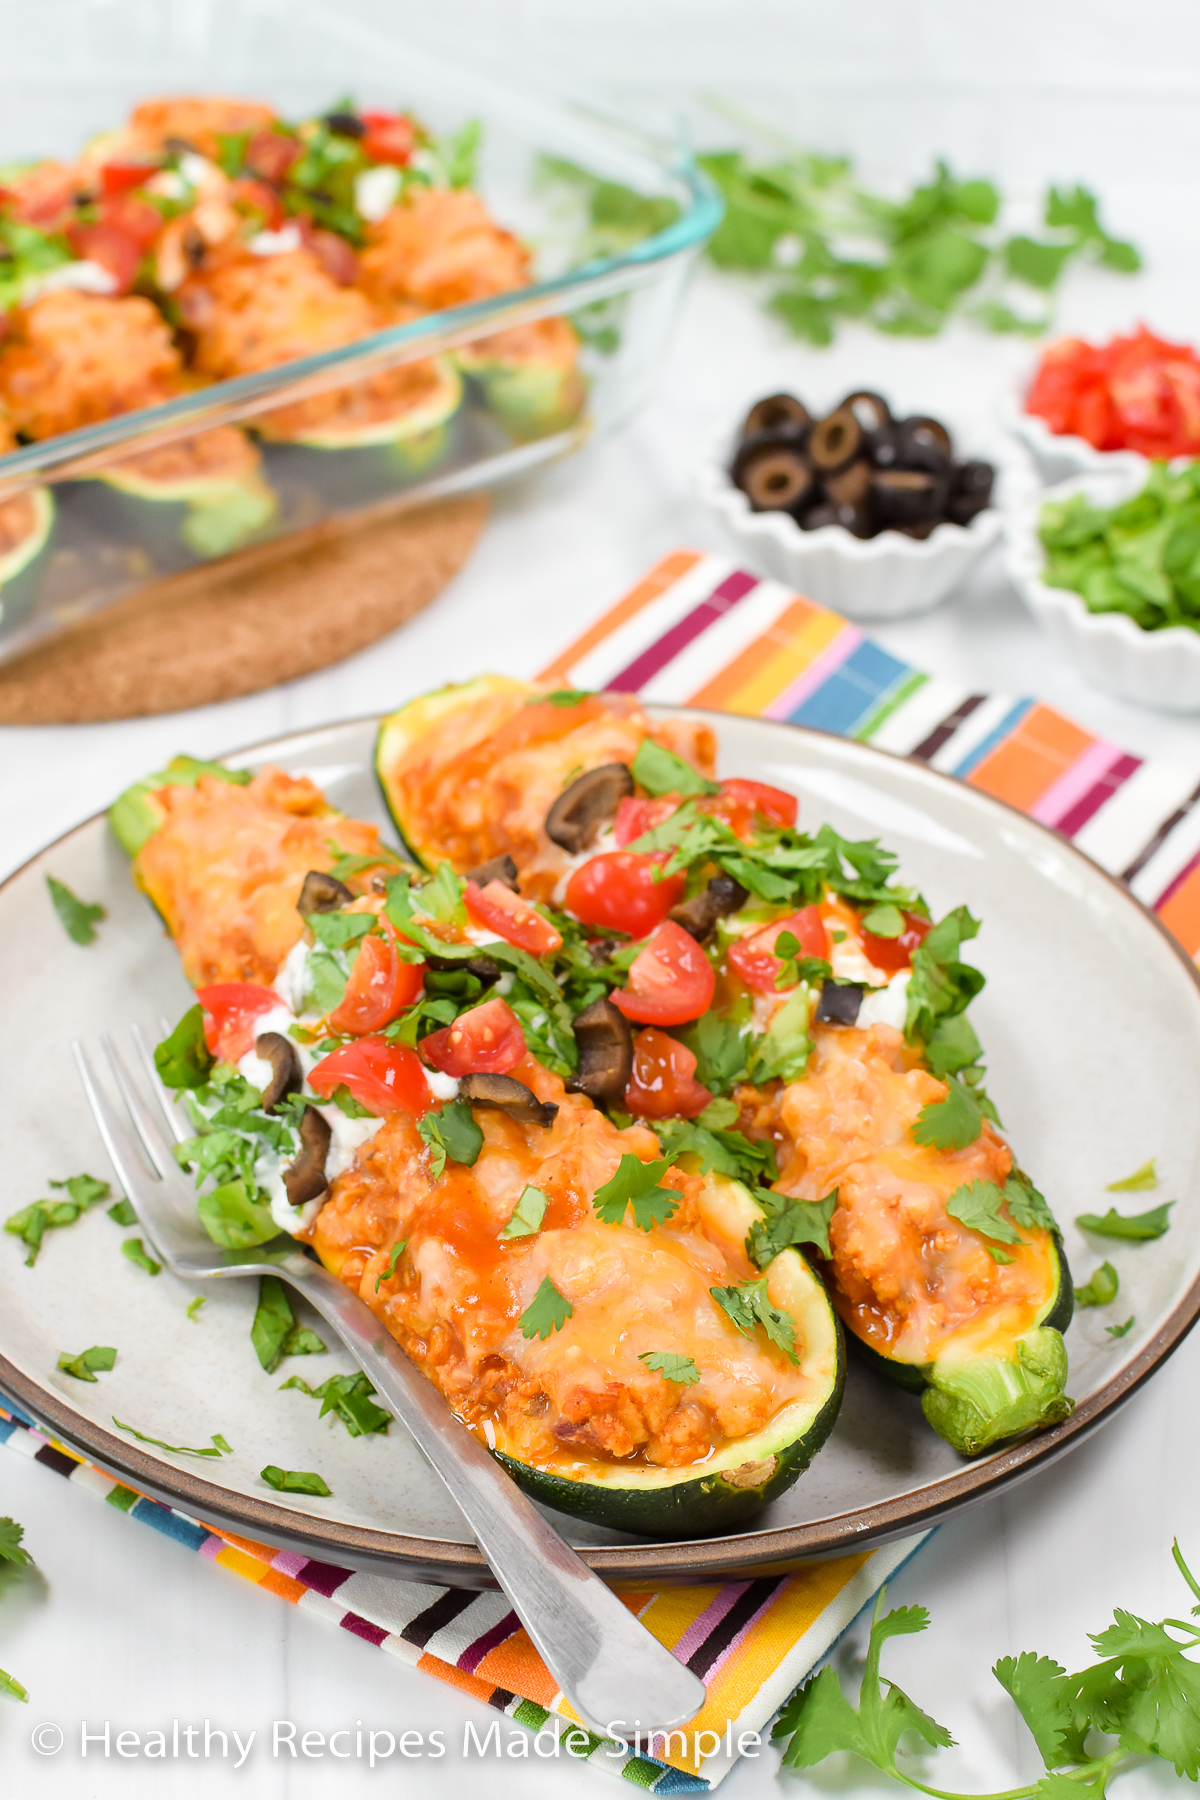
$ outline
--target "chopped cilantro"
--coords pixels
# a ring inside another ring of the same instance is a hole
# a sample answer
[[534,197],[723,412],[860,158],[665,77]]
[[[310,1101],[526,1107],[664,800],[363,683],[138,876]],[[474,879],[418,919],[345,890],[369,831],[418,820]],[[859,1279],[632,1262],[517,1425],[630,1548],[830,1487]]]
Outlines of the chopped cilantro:
[[333,860],[329,873],[336,880],[343,883],[372,868],[388,867],[397,868],[403,860],[399,852],[381,843],[374,855],[343,852],[334,840],[326,840],[326,848]]
[[222,1248],[242,1249],[266,1242],[281,1234],[267,1203],[251,1195],[244,1180],[240,1178],[220,1185],[209,1192],[200,1194],[197,1203],[199,1217],[209,1237]]
[[863,918],[861,922],[863,930],[877,937],[887,939],[898,939],[906,927],[903,914],[899,908],[888,902],[873,907]]
[[747,1075],[747,1040],[732,1018],[710,1011],[694,1024],[674,1033],[697,1057],[696,1080],[715,1094],[723,1093]]
[[536,1336],[542,1341],[547,1340],[553,1332],[560,1329],[573,1314],[573,1306],[557,1289],[547,1275],[542,1281],[530,1304],[521,1315],[519,1322],[524,1337],[529,1340]]
[[332,1491],[320,1475],[310,1471],[286,1471],[275,1465],[267,1465],[260,1471],[261,1477],[271,1488],[284,1493],[295,1493],[319,1497],[331,1497]]
[[317,942],[329,950],[341,950],[367,936],[376,924],[375,914],[369,912],[353,913],[343,910],[324,913],[311,913],[307,922]]
[[9,1517],[0,1517],[0,1563],[7,1563],[18,1566],[32,1566],[33,1559],[30,1553],[21,1546],[25,1528]]
[[555,690],[544,694],[534,694],[525,704],[534,705],[543,701],[560,708],[573,707],[592,697],[592,690],[568,689]]
[[1129,1333],[1135,1322],[1135,1318],[1131,1315],[1122,1325],[1111,1325],[1106,1328],[1107,1335],[1114,1339],[1120,1339]]
[[154,1053],[155,1067],[164,1085],[174,1089],[199,1089],[207,1083],[215,1060],[205,1041],[203,1008],[198,1003],[184,1014],[172,1033],[156,1046]]
[[377,1116],[359,1102],[345,1084],[339,1084],[334,1090],[330,1099],[346,1117],[353,1119],[372,1118]]
[[426,1112],[418,1122],[418,1132],[430,1149],[432,1175],[436,1181],[443,1175],[447,1158],[466,1167],[473,1166],[483,1146],[483,1134],[473,1117],[469,1106],[464,1101],[454,1100],[444,1104],[440,1110]]
[[909,1042],[924,1045],[933,1038],[940,1022],[961,1014],[984,985],[985,978],[979,970],[959,960],[959,952],[963,943],[977,935],[980,925],[963,906],[955,909],[934,926],[911,955],[912,974],[908,985],[905,1035]]
[[838,1188],[834,1189],[820,1201],[793,1200],[769,1190],[759,1190],[754,1197],[768,1211],[765,1221],[754,1221],[746,1241],[747,1256],[758,1268],[765,1269],[774,1257],[790,1246],[812,1245],[825,1260],[830,1258],[829,1226],[838,1202]]
[[674,1118],[650,1121],[666,1157],[673,1163],[686,1153],[699,1158],[699,1173],[704,1174],[714,1171],[743,1182],[754,1190],[761,1181],[776,1180],[778,1175],[773,1142],[769,1140],[751,1140],[740,1131],[728,1129],[710,1129],[704,1122],[708,1114],[724,1102],[715,1102],[695,1121]]
[[925,1104],[912,1125],[911,1135],[915,1143],[943,1150],[959,1150],[973,1142],[981,1135],[984,1115],[979,1100],[959,1078],[949,1074],[944,1077],[947,1089],[946,1099]]
[[1129,1176],[1107,1185],[1106,1192],[1130,1192],[1152,1190],[1160,1184],[1156,1169],[1156,1158],[1151,1158]]
[[795,1324],[787,1312],[772,1305],[767,1296],[767,1276],[736,1286],[711,1288],[710,1294],[740,1332],[747,1336],[753,1336],[755,1325],[761,1325],[769,1340],[785,1353],[792,1363],[798,1364],[799,1359],[795,1352]]
[[501,1240],[513,1240],[535,1235],[540,1231],[549,1202],[545,1192],[529,1184],[525,1187],[509,1219],[498,1235]]
[[1025,1241],[1010,1221],[1002,1216],[999,1209],[1009,1196],[992,1181],[975,1180],[954,1190],[946,1202],[946,1212],[989,1240],[985,1247],[996,1262],[1012,1262],[1012,1256],[995,1248],[996,1244],[1021,1244]]
[[161,1272],[162,1265],[147,1252],[140,1237],[122,1240],[121,1253],[152,1277]]
[[111,1371],[115,1364],[117,1349],[106,1346],[93,1346],[73,1356],[65,1352],[58,1355],[57,1366],[59,1370],[79,1380],[96,1383],[96,1371],[103,1372]]
[[77,945],[89,945],[96,937],[95,925],[107,916],[105,908],[98,903],[84,903],[63,883],[48,874],[45,879],[55,911],[67,934]]
[[375,1284],[375,1293],[378,1294],[381,1285],[384,1280],[391,1280],[395,1275],[400,1258],[407,1247],[408,1239],[400,1239],[392,1248],[389,1261],[387,1265],[377,1278]]
[[137,1215],[130,1201],[126,1198],[122,1198],[106,1209],[106,1216],[121,1228],[127,1228],[138,1223]]
[[190,1321],[196,1322],[200,1310],[207,1301],[207,1295],[196,1295],[188,1304],[186,1308],[186,1315]]
[[25,1266],[34,1266],[46,1230],[65,1227],[75,1222],[84,1211],[109,1195],[109,1184],[84,1173],[61,1182],[51,1181],[48,1185],[56,1189],[65,1190],[69,1197],[65,1200],[40,1200],[8,1217],[5,1223],[5,1230],[17,1236],[30,1251]]
[[679,1190],[662,1184],[662,1178],[671,1166],[669,1161],[643,1163],[635,1154],[622,1154],[617,1171],[610,1179],[596,1190],[593,1196],[593,1208],[603,1223],[616,1225],[623,1223],[627,1207],[632,1207],[635,1227],[645,1231],[673,1216],[683,1198]]
[[1170,1227],[1169,1213],[1175,1202],[1168,1202],[1138,1215],[1122,1215],[1112,1208],[1104,1215],[1087,1214],[1076,1216],[1076,1226],[1095,1235],[1123,1240],[1148,1241],[1162,1237]]
[[184,1454],[211,1458],[233,1453],[231,1448],[221,1434],[214,1434],[210,1441],[212,1448],[198,1448],[173,1445],[146,1435],[112,1416],[112,1422],[121,1430],[131,1435],[142,1442],[175,1454]]
[[251,1342],[262,1368],[268,1373],[273,1373],[285,1356],[324,1353],[328,1348],[315,1332],[298,1324],[284,1283],[277,1276],[265,1275],[260,1278],[258,1300],[250,1332]]
[[772,1018],[765,1033],[750,1041],[748,1058],[750,1079],[761,1082],[777,1078],[789,1082],[801,1079],[805,1074],[812,1046],[809,1030],[809,995],[806,986],[799,986]]
[[639,1354],[639,1359],[650,1369],[663,1375],[665,1379],[683,1386],[693,1385],[700,1380],[700,1371],[692,1358],[671,1352],[651,1351]]
[[631,773],[636,783],[654,797],[676,792],[685,798],[703,795],[716,795],[720,785],[705,778],[682,758],[647,736],[642,741],[630,766]]
[[393,1416],[370,1398],[376,1391],[364,1373],[359,1372],[329,1378],[317,1387],[312,1387],[296,1375],[282,1383],[280,1390],[297,1389],[312,1398],[319,1398],[322,1402],[319,1419],[331,1412],[342,1421],[351,1437],[387,1432]]

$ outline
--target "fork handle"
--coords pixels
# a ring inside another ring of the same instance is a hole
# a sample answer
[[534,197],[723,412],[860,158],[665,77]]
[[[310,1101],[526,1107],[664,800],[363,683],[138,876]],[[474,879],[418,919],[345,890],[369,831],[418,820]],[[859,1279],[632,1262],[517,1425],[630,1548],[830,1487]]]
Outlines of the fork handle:
[[601,1734],[678,1728],[693,1718],[704,1702],[706,1690],[700,1679],[663,1647],[545,1519],[504,1470],[450,1411],[443,1397],[412,1362],[365,1303],[326,1270],[297,1253],[280,1259],[277,1270],[330,1322],[371,1382],[412,1436],[463,1513],[481,1551],[561,1691],[590,1728]]

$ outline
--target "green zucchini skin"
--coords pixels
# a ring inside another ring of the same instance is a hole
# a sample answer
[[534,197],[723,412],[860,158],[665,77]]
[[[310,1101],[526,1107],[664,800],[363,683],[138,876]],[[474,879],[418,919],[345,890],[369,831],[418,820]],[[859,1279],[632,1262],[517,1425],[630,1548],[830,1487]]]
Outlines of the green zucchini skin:
[[[827,1440],[838,1415],[844,1390],[846,1363],[845,1342],[839,1321],[835,1321],[838,1346],[836,1372],[820,1410],[802,1434],[772,1449],[774,1466],[763,1471],[763,1480],[747,1487],[736,1485],[721,1471],[655,1488],[635,1488],[567,1479],[537,1470],[500,1452],[493,1453],[519,1485],[535,1500],[556,1510],[608,1528],[641,1536],[671,1539],[710,1536],[740,1529],[795,1483]],[[770,1427],[755,1440],[766,1452]]]
[[108,820],[113,836],[132,859],[162,823],[163,813],[154,805],[153,796],[159,789],[169,786],[195,786],[203,774],[234,784],[245,785],[251,780],[251,771],[233,769],[186,756],[177,756],[163,769],[143,778],[125,790],[108,810]]
[[[1043,1382],[1044,1397],[1040,1402],[1032,1397],[1022,1418],[1020,1407],[1007,1417],[1021,1420],[1013,1431],[997,1429],[1006,1415],[1001,1412],[996,1419],[972,1418],[966,1425],[950,1415],[943,1390],[949,1385],[945,1378],[939,1383],[936,1364],[918,1365],[887,1357],[851,1332],[850,1337],[854,1355],[867,1366],[909,1392],[920,1395],[927,1421],[964,1456],[977,1456],[1024,1432],[1056,1423],[1068,1415],[1074,1404],[1064,1396],[1058,1374],[1047,1369]],[[1057,1347],[1049,1341],[1056,1338],[1059,1344],[1074,1315],[1074,1285],[1061,1239],[1055,1234],[1052,1238],[1059,1276],[1052,1301],[1032,1328],[1014,1346],[1013,1362],[1017,1367],[1039,1348],[1055,1365],[1059,1361]],[[1061,1357],[1061,1375],[1065,1380],[1065,1347]],[[1024,1355],[1019,1344],[1027,1346]]]
[[32,611],[36,603],[45,571],[45,555],[54,531],[56,516],[55,502],[51,490],[45,487],[33,489],[34,528],[27,538],[0,559],[0,631],[7,632],[23,622]]

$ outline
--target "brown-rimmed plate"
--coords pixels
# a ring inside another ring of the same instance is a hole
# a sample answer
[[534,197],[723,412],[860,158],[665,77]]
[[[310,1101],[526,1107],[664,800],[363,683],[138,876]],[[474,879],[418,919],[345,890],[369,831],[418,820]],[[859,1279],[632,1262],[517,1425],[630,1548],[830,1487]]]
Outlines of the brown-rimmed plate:
[[[1079,1313],[1068,1335],[1075,1412],[1062,1426],[966,1464],[926,1427],[917,1400],[854,1364],[836,1431],[807,1474],[747,1531],[731,1537],[665,1543],[633,1539],[554,1517],[606,1579],[660,1584],[772,1569],[911,1533],[1037,1470],[1082,1441],[1128,1399],[1180,1341],[1200,1313],[1200,1107],[1200,977],[1178,946],[1126,890],[1054,834],[987,796],[918,765],[859,744],[772,722],[708,713],[718,738],[720,773],[760,778],[799,793],[804,826],[827,820],[850,837],[878,836],[900,856],[903,876],[924,891],[936,916],[963,901],[984,924],[972,950],[989,983],[971,1013],[988,1055],[989,1085],[1016,1150],[1063,1222],[1071,1266],[1082,1280],[1106,1257],[1121,1275],[1117,1303]],[[449,1584],[487,1585],[488,1571],[449,1500],[403,1431],[353,1440],[300,1391],[278,1392],[290,1372],[314,1382],[352,1367],[344,1351],[262,1372],[249,1342],[255,1283],[210,1284],[197,1318],[185,1311],[195,1292],[165,1272],[153,1278],[119,1252],[124,1232],[97,1206],[68,1228],[49,1231],[32,1269],[17,1238],[0,1239],[0,1389],[54,1436],[116,1477],[203,1520],[323,1560]],[[174,952],[100,815],[58,840],[0,886],[0,1076],[7,1213],[47,1194],[47,1180],[110,1171],[70,1063],[69,1038],[179,1014],[190,1001]],[[269,760],[313,776],[346,811],[385,822],[371,770],[375,720],[367,718],[278,739],[229,759],[250,767]],[[1152,1196],[1125,1196],[1125,1211],[1176,1199],[1169,1235],[1149,1244],[1086,1240],[1071,1222],[1078,1213],[1107,1210],[1106,1185],[1154,1156],[1165,1184]],[[84,949],[67,939],[47,900],[46,873],[108,908],[97,942]],[[265,1464],[320,1470],[333,1492],[326,1501],[277,1497],[258,1475]],[[95,1344],[115,1345],[117,1366],[91,1386],[57,1371],[57,1356]],[[114,1416],[147,1436],[199,1450],[221,1433],[233,1453],[209,1459],[157,1450],[116,1429]],[[1106,1328],[1135,1320],[1121,1339]]]

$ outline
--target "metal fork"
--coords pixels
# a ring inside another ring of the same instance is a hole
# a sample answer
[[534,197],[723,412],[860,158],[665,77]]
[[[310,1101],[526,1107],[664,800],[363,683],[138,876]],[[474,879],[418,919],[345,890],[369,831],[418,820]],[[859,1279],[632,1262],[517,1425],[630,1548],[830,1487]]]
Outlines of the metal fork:
[[107,1034],[101,1043],[130,1118],[125,1122],[99,1082],[83,1043],[75,1039],[73,1049],[84,1088],[114,1168],[156,1253],[176,1275],[188,1280],[275,1274],[302,1294],[334,1330],[445,1484],[463,1514],[486,1560],[562,1692],[589,1727],[602,1734],[635,1729],[666,1731],[691,1721],[706,1698],[703,1682],[665,1649],[569,1546],[465,1427],[363,1301],[286,1236],[242,1252],[217,1249],[198,1222],[195,1188],[179,1169],[163,1124],[177,1143],[187,1134],[156,1071],[145,1037],[135,1025],[132,1036],[146,1080],[142,1089]]

